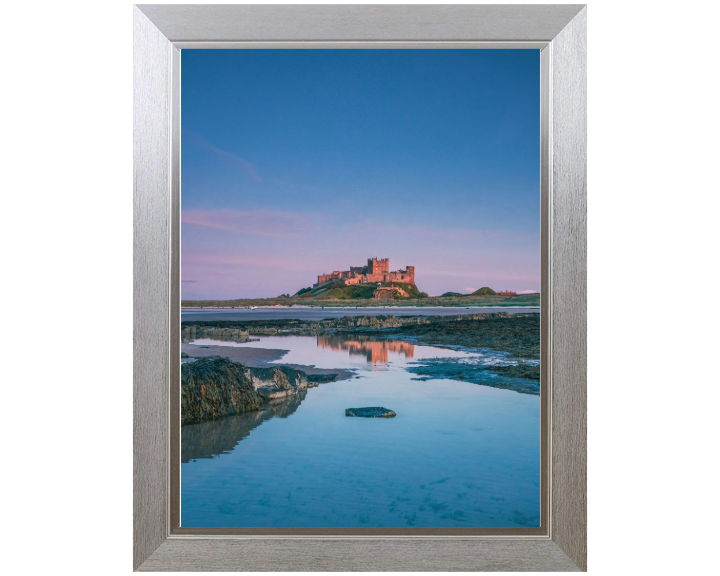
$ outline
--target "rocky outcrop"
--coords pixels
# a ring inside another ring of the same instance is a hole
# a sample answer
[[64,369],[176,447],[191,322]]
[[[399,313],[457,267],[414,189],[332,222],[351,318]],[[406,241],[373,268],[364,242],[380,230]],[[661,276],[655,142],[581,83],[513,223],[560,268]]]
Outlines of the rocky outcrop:
[[397,287],[381,287],[376,290],[373,296],[374,299],[384,299],[391,300],[395,299],[396,295],[405,297],[409,297],[409,295],[406,291],[401,288]]
[[283,366],[268,368],[250,368],[225,358],[210,356],[181,365],[181,425],[220,419],[225,416],[261,410],[266,403],[295,395],[308,388],[308,380],[304,372]]
[[208,327],[184,326],[181,331],[182,343],[188,343],[199,338],[206,338],[215,340],[226,341],[241,343],[253,341],[250,337],[248,330],[241,328],[230,328],[210,326]]
[[393,418],[397,415],[394,411],[381,407],[362,407],[360,408],[350,408],[346,409],[345,414],[346,416],[355,417],[380,418]]
[[219,419],[230,414],[239,414],[250,411],[258,410],[263,406],[264,398],[259,394],[247,369],[243,366],[222,358],[210,357],[183,364],[181,368],[181,425]]
[[[511,364],[512,360],[507,357],[476,356],[468,358],[428,358],[412,363],[406,367],[406,371],[416,376],[412,379],[422,381],[445,379],[472,383],[502,389],[506,389],[525,394],[540,395],[539,371],[540,372],[539,362],[532,364],[522,361]],[[500,365],[490,363],[499,361],[504,363]]]
[[315,374],[307,374],[308,382],[308,387],[317,387],[321,383],[325,383],[334,382],[338,380],[338,373],[317,373]]
[[260,335],[274,335],[278,334],[278,330],[276,328],[268,327],[258,327],[253,330],[253,334]]
[[254,384],[258,392],[267,400],[283,398],[295,394],[299,391],[308,387],[308,381],[306,373],[283,366],[275,368],[248,368]]
[[290,320],[236,322],[238,321],[183,321],[183,331],[187,328],[195,328],[197,334],[208,334],[208,329],[242,329],[250,335],[316,335],[336,331],[370,331],[411,326],[436,325],[450,325],[454,323],[474,321],[494,321],[510,319],[521,321],[528,318],[539,319],[539,314],[534,313],[522,314],[500,313],[484,313],[438,316],[405,316],[383,315],[352,316],[316,321]]

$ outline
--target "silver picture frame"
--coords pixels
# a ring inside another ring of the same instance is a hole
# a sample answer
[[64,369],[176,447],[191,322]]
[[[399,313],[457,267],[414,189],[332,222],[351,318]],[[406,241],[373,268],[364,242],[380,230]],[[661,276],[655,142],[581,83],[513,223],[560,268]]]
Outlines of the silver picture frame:
[[[586,6],[580,5],[135,5],[134,10],[134,533],[133,569],[139,571],[586,571],[586,78]],[[542,374],[541,378],[543,498],[540,529],[520,530],[347,530],[196,530],[179,528],[180,219],[180,50],[188,48],[538,48],[541,55],[541,126]]]

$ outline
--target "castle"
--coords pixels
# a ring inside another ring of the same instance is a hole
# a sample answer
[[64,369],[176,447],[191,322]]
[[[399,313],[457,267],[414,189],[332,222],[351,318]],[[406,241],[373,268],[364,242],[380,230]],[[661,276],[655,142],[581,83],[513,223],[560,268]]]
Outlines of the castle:
[[314,288],[329,282],[342,282],[348,285],[381,282],[403,282],[415,285],[415,266],[407,266],[405,270],[389,272],[389,259],[372,258],[367,260],[367,265],[362,267],[350,267],[350,271],[335,271],[330,274],[322,274],[318,276],[318,282],[313,286]]

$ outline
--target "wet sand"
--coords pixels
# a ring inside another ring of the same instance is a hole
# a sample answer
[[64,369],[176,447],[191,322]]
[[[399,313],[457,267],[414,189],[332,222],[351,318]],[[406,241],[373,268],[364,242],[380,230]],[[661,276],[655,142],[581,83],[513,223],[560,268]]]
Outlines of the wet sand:
[[182,344],[181,351],[185,353],[191,358],[196,358],[210,356],[221,356],[250,367],[276,367],[280,365],[303,371],[307,374],[337,374],[337,380],[349,379],[355,376],[354,372],[343,369],[323,369],[310,366],[295,364],[281,364],[275,363],[287,354],[288,350],[247,347],[209,345],[211,346],[202,346],[191,344]]

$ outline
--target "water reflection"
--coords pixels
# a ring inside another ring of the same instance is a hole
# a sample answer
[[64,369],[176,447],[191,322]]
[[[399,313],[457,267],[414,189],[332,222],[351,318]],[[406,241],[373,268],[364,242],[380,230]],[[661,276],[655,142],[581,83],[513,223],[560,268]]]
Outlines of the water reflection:
[[249,435],[251,431],[273,417],[286,418],[294,413],[306,396],[307,390],[303,389],[289,399],[285,398],[270,402],[263,410],[225,417],[219,420],[205,422],[183,426],[181,432],[181,462],[186,463],[194,460],[213,457],[232,452],[238,443]]
[[355,334],[350,335],[340,334],[326,334],[318,336],[317,343],[318,347],[327,348],[338,351],[345,350],[351,355],[365,356],[368,362],[374,364],[387,364],[389,357],[389,353],[401,354],[406,358],[414,358],[414,344],[398,341],[377,340],[370,336]]
[[[191,355],[218,354],[218,347],[238,361],[249,361],[262,350],[286,351],[274,365],[313,366],[333,371],[351,370],[359,377],[328,383],[272,405],[260,411],[182,427],[182,525],[190,527],[511,527],[539,525],[540,501],[540,396],[469,383],[468,372],[485,371],[489,365],[505,365],[505,357],[381,340],[358,333],[315,336],[262,336],[261,341],[240,344],[206,340],[182,346]],[[392,420],[345,417],[347,407],[384,406],[398,413]],[[499,373],[493,375],[496,381],[507,379]]]

